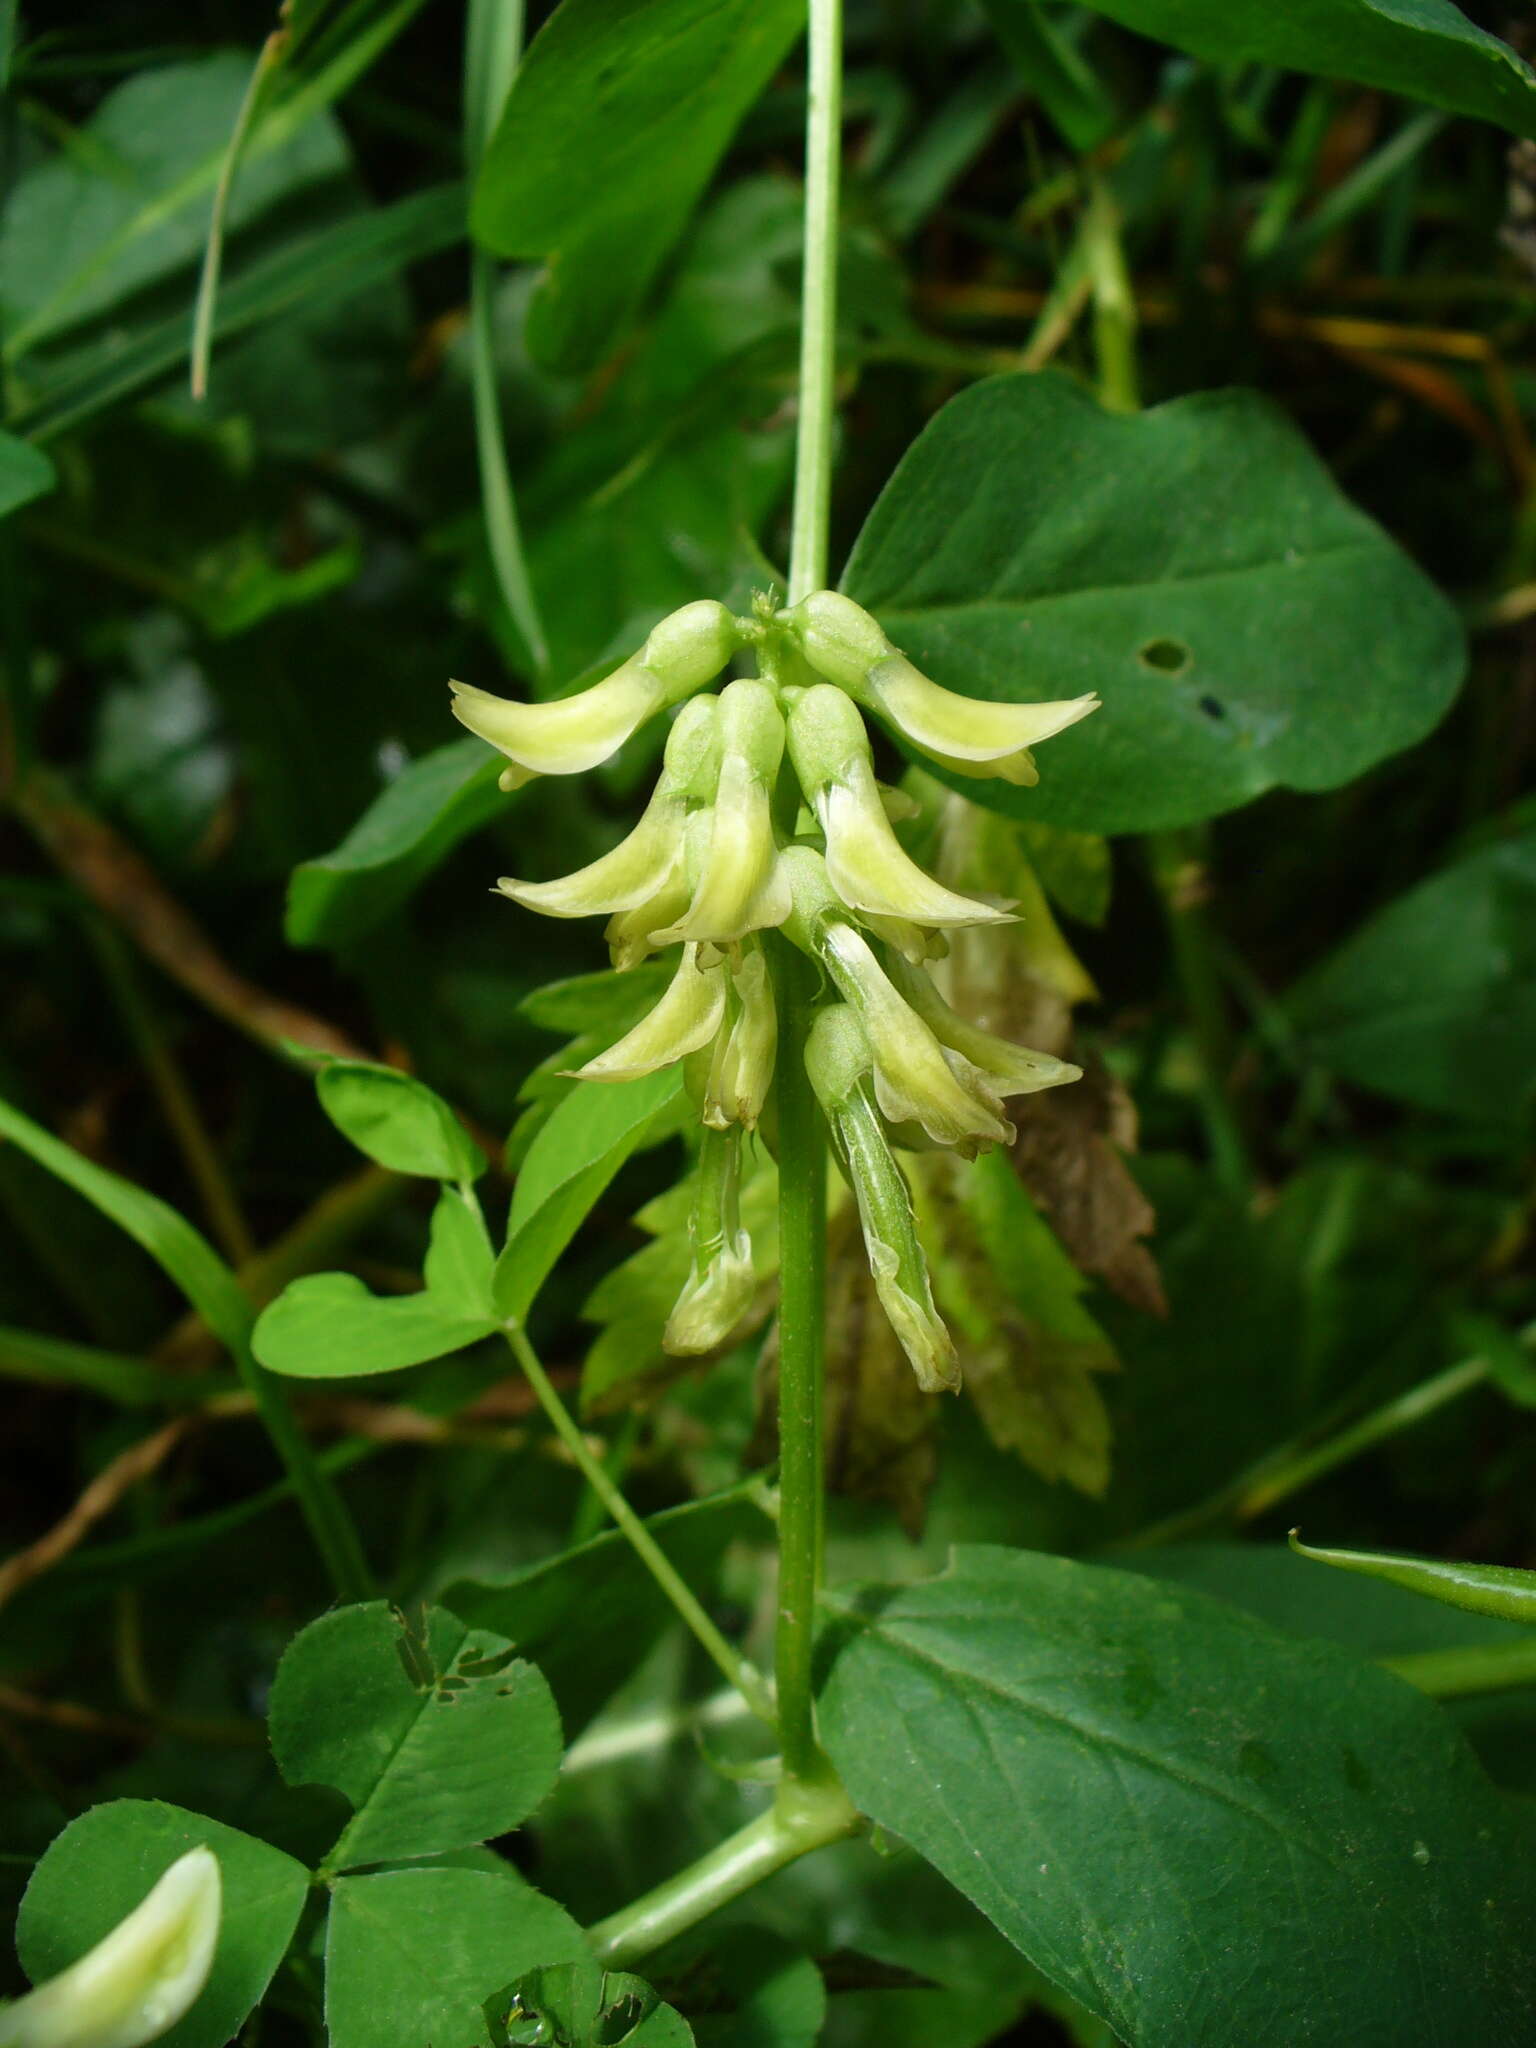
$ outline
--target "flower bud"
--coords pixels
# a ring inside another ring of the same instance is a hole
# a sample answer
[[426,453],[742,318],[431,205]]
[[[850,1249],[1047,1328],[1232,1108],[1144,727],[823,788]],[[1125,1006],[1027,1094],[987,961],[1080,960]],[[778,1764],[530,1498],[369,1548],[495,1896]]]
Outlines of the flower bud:
[[790,711],[788,743],[798,778],[825,834],[827,870],[832,886],[842,901],[862,914],[938,927],[1008,922],[1008,912],[941,886],[912,861],[896,838],[875,777],[868,740],[860,712],[847,695],[829,684],[808,689]]
[[732,973],[727,1019],[717,1034],[703,1093],[702,1120],[708,1127],[723,1130],[735,1123],[754,1130],[762,1113],[774,1070],[777,1039],[777,1017],[774,990],[766,959],[759,945],[752,945]]
[[951,771],[967,777],[996,777],[1023,787],[1038,783],[1038,773],[1029,749],[1098,709],[1100,699],[1092,692],[1074,699],[1040,703],[998,703],[952,692],[931,681],[900,653],[894,652],[873,667],[857,695],[908,740]]
[[872,667],[895,651],[880,625],[867,611],[840,593],[826,590],[810,594],[784,615],[784,620],[816,672],[847,690],[859,690]]
[[497,890],[526,907],[559,918],[634,911],[661,898],[681,869],[685,818],[696,793],[718,770],[719,749],[715,700],[696,698],[682,708],[668,736],[661,775],[646,809],[633,831],[614,849],[582,869],[546,883],[529,883],[503,876]]
[[210,1849],[199,1846],[172,1864],[139,1905],[92,1949],[67,1968],[0,2012],[0,2048],[139,2048],[163,2035],[188,2012],[206,1983],[218,1941],[221,1912],[221,1880],[218,1860]]
[[534,774],[578,774],[606,760],[655,712],[690,695],[721,670],[737,645],[734,621],[724,607],[705,600],[671,615],[655,628],[642,649],[606,679],[568,698],[534,704],[506,699],[454,680],[454,715],[472,731],[502,751],[515,766],[502,785],[514,787]]
[[576,1079],[613,1082],[627,1081],[656,1071],[698,1050],[715,1036],[724,1015],[726,999],[726,974],[722,965],[699,967],[697,946],[686,945],[671,984],[653,1009],[612,1047],[576,1071]]
[[754,930],[781,925],[790,907],[789,889],[780,869],[771,811],[772,791],[784,747],[784,725],[772,689],[758,680],[740,680],[727,685],[718,699],[722,761],[692,897],[683,917],[651,934],[652,945],[663,946],[679,940],[728,945]]
[[960,1386],[960,1368],[951,1339],[933,1301],[926,1262],[917,1233],[910,1192],[865,1086],[873,1065],[873,1049],[853,1009],[841,1003],[817,1014],[806,1044],[806,1069],[832,1130],[838,1157],[855,1195],[870,1268],[879,1301],[925,1392],[953,1391]]
[[690,1274],[665,1326],[662,1346],[673,1355],[696,1355],[715,1350],[726,1341],[751,1306],[756,1288],[750,1241],[739,1222],[740,1156],[743,1132],[739,1124],[726,1131],[706,1129],[703,1137],[693,1209],[689,1224],[691,1251]]

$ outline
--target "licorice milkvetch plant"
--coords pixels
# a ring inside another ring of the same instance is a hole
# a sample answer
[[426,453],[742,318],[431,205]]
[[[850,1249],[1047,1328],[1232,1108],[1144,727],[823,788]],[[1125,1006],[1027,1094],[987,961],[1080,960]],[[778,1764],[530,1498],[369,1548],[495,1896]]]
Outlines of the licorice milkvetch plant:
[[[665,1330],[673,1353],[710,1352],[728,1341],[756,1292],[751,1248],[738,1213],[742,1146],[773,1111],[784,941],[812,964],[818,985],[804,1029],[803,1061],[857,1205],[876,1293],[926,1392],[958,1386],[961,1366],[935,1306],[896,1147],[946,1146],[966,1157],[1014,1139],[1006,1101],[1081,1078],[1078,1067],[999,1038],[952,1011],[926,970],[946,953],[948,931],[1009,922],[1014,905],[947,889],[909,857],[895,831],[903,794],[877,780],[865,711],[920,753],[957,773],[1031,786],[1038,778],[1031,749],[1098,708],[1093,693],[1062,702],[990,704],[945,690],[917,671],[859,604],[823,589],[782,610],[765,594],[746,618],[703,599],[662,620],[637,653],[605,680],[556,703],[516,703],[455,682],[454,714],[509,759],[502,786],[597,767],[649,719],[677,705],[657,784],[640,820],[622,844],[578,872],[545,883],[502,878],[500,893],[549,917],[603,916],[614,968],[623,971],[657,952],[677,959],[672,980],[656,1006],[622,1038],[574,1071],[579,1082],[627,1081],[681,1063],[704,1132],[690,1236],[693,1266]],[[751,654],[759,672],[705,693],[738,657]]]

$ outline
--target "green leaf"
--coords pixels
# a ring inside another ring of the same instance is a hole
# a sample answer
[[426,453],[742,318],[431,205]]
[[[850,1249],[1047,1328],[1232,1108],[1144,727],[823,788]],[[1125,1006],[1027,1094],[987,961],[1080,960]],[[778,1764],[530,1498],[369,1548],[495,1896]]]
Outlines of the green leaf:
[[1245,392],[1200,393],[1135,416],[1112,415],[1059,375],[987,379],[963,392],[939,413],[900,463],[855,544],[843,584],[923,670],[951,689],[992,700],[1045,700],[1098,690],[1104,708],[1042,748],[1038,790],[967,779],[961,792],[1006,812],[1099,833],[1189,824],[1241,804],[1276,784],[1311,790],[1335,787],[1429,732],[1450,704],[1464,669],[1463,633],[1451,608],[1378,526],[1346,501],[1293,425],[1263,399]]
[[515,2048],[521,2043],[558,2042],[562,2048],[694,2048],[695,2035],[674,2008],[659,2001],[654,1990],[639,1977],[623,1972],[606,1972],[592,1957],[580,1961],[541,1968],[522,1977],[496,2005],[492,2034],[497,2048]]
[[1428,1109],[1478,1118],[1503,1127],[1536,1086],[1536,830],[1529,830],[1459,860],[1400,897],[1368,922],[1291,991],[1287,1007],[1309,1053],[1353,1082]]
[[507,1241],[495,1268],[495,1295],[502,1315],[520,1320],[558,1258],[623,1163],[634,1153],[670,1134],[683,1088],[680,1067],[674,1066],[626,1083],[584,1083],[559,1103],[531,1145],[518,1175],[509,1214]]
[[1476,26],[1447,0],[1265,0],[1089,0],[1095,10],[1139,32],[1160,39],[1224,67],[1255,61],[1377,87],[1505,126],[1521,135],[1536,136],[1536,76],[1509,46]]
[[[716,1937],[701,1968],[710,2007],[698,2018],[695,2030],[699,2048],[811,2048],[819,2040],[827,2015],[827,1996],[821,1973],[813,1962],[781,1938],[757,1929],[736,1928]],[[723,2003],[731,2009],[726,2014],[715,2009]]]
[[56,473],[52,462],[41,450],[9,433],[0,432],[0,519],[53,489],[56,481]]
[[1291,1549],[1302,1557],[1402,1586],[1408,1590],[1464,1610],[1536,1627],[1536,1571],[1380,1553],[1332,1549],[1306,1545],[1293,1530],[1289,1539]]
[[343,1135],[375,1162],[396,1172],[451,1181],[472,1181],[485,1171],[485,1159],[447,1104],[425,1084],[395,1069],[362,1061],[332,1059],[317,1070],[316,1083],[321,1107]]
[[784,58],[805,17],[801,0],[603,0],[565,0],[535,40],[516,78],[475,190],[470,219],[476,237],[504,256],[544,257],[549,267],[531,310],[529,336],[536,355],[549,363],[581,368],[607,353],[687,221],[738,123]]
[[430,1608],[418,1630],[384,1600],[335,1609],[301,1631],[285,1652],[272,1686],[268,1724],[274,1757],[290,1785],[326,1784],[341,1792],[356,1811],[326,1861],[330,1870],[412,1859],[477,1844],[516,1828],[553,1788],[562,1747],[560,1721],[548,1686],[533,1664],[513,1659],[513,1646],[500,1635],[473,1629],[440,1608]]
[[1497,1793],[1438,1709],[1342,1649],[1283,1636],[1220,1602],[1143,1578],[1043,1555],[964,1546],[943,1578],[908,1588],[837,1593],[822,1698],[822,1736],[855,1802],[876,1821],[904,1835],[1036,1964],[1136,2048],[1291,2048],[1298,2040],[1380,2042],[1521,2038],[1536,1990],[1530,1923],[1536,1892],[1529,1821]]
[[234,1275],[198,1231],[161,1199],[91,1162],[8,1103],[0,1099],[0,1136],[10,1140],[50,1173],[77,1192],[139,1244],[172,1279],[223,1342],[238,1353],[248,1340],[253,1310]]
[[331,2048],[493,2048],[484,2007],[511,1983],[536,1968],[578,1960],[587,1954],[583,1932],[563,1909],[530,1887],[509,1868],[502,1874],[444,1866],[347,1878],[336,1885],[331,1902],[326,1949],[326,2023]]
[[[568,1736],[574,1736],[639,1663],[673,1617],[673,1609],[625,1537],[612,1529],[589,1542],[497,1583],[467,1580],[450,1585],[440,1598],[464,1623],[505,1636],[540,1667],[552,1689]],[[691,1589],[706,1594],[728,1544],[763,1532],[766,1524],[755,1502],[755,1482],[751,1482],[648,1518],[646,1528]]]
[[498,789],[499,756],[487,755],[483,742],[471,737],[448,743],[412,762],[385,788],[331,853],[301,864],[291,875],[286,906],[285,935],[293,945],[338,947],[360,938],[404,902],[462,839],[502,813],[509,801]]
[[224,1894],[218,1945],[207,1985],[185,2017],[160,2038],[165,2048],[225,2048],[264,1993],[290,1942],[308,1891],[309,1873],[294,1859],[233,1827],[158,1801],[124,1799],[93,1807],[65,1828],[38,1862],[21,1905],[16,1932],[17,1952],[34,1983],[53,1976],[83,1955],[134,1909],[174,1861],[194,1847],[208,1846],[218,1858]]
[[1011,63],[1074,150],[1087,151],[1105,139],[1116,123],[1115,106],[1093,73],[1038,0],[983,0],[986,14]]

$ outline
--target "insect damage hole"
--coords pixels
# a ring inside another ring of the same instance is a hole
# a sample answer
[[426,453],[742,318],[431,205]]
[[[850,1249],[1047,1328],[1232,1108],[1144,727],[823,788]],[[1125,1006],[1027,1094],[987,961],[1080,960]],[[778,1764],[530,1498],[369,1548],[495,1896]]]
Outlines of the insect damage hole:
[[1182,642],[1167,638],[1157,638],[1146,643],[1139,651],[1138,658],[1143,666],[1160,674],[1181,675],[1192,665],[1193,658],[1191,650]]

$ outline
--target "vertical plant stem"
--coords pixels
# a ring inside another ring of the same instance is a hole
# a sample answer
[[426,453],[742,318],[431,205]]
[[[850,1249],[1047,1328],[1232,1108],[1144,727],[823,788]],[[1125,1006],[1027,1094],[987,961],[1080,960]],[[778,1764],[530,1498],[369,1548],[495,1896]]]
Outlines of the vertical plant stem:
[[1224,989],[1202,898],[1204,872],[1199,842],[1174,832],[1148,834],[1146,845],[1155,885],[1164,911],[1174,969],[1194,1043],[1199,1075],[1199,1100],[1213,1164],[1221,1184],[1231,1195],[1247,1197],[1253,1184],[1247,1145],[1226,1084],[1231,1061],[1231,1036]]
[[785,1772],[791,1779],[815,1778],[823,1769],[814,1729],[812,1655],[816,1600],[821,1582],[823,1542],[823,1423],[825,1366],[826,1140],[821,1114],[804,1067],[804,1049],[815,970],[787,945],[779,949],[780,1053],[776,1074],[779,1126],[779,1216],[781,1273],[779,1319],[779,1569],[776,1658],[780,1743]]
[[505,1338],[550,1423],[592,1489],[713,1662],[758,1717],[772,1723],[775,1717],[773,1701],[761,1672],[726,1639],[625,1498],[562,1401],[521,1326],[510,1323],[504,1327]]
[[[496,367],[494,310],[497,269],[492,257],[476,244],[471,251],[469,340],[476,443],[488,544],[500,595],[538,673],[547,667],[547,644],[525,557],[506,451]],[[469,0],[465,72],[465,152],[471,181],[475,177],[510,90],[520,60],[524,26],[524,0]]]
[[839,161],[841,132],[842,0],[809,0],[809,92],[806,141],[804,235],[799,401],[788,598],[792,604],[826,585],[830,494],[835,407]]

